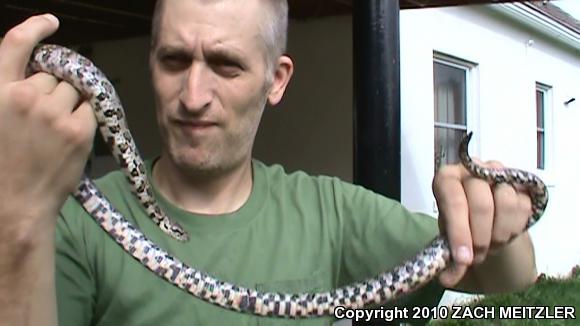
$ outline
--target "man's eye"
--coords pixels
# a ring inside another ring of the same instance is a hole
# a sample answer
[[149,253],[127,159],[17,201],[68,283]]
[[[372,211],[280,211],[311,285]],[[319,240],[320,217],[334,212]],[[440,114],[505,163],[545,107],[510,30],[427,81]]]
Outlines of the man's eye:
[[217,60],[213,60],[212,65],[217,73],[223,76],[228,77],[235,77],[239,75],[243,70],[243,66],[236,61],[227,59],[221,59]]
[[181,70],[186,68],[189,66],[190,62],[189,58],[185,57],[186,56],[174,55],[165,55],[160,58],[161,65],[166,69],[174,71]]

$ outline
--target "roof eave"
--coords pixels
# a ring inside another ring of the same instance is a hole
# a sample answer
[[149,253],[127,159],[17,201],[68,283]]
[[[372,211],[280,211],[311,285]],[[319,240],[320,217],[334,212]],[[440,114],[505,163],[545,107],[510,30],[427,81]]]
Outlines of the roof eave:
[[501,4],[490,6],[499,12],[516,20],[528,27],[547,36],[556,41],[573,49],[578,52],[580,52],[580,33],[567,27],[556,20],[529,6],[523,3],[512,3],[508,4]]

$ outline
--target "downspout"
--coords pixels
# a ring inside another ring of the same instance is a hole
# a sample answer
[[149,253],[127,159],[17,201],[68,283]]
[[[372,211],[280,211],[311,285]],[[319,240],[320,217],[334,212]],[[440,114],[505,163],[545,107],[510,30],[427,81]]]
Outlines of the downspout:
[[400,99],[399,0],[362,0],[353,2],[353,34],[354,122],[353,128],[354,138],[354,182],[367,188],[399,201],[401,197],[401,146]]

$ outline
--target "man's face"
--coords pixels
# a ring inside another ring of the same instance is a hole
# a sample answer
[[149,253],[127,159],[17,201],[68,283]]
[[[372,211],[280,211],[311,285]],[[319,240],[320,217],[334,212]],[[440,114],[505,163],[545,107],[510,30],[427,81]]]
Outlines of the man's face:
[[234,168],[250,158],[254,139],[267,98],[265,52],[260,33],[259,23],[263,16],[258,1],[208,1],[172,0],[165,2],[156,45],[152,50],[150,61],[154,88],[156,93],[156,113],[164,146],[163,155],[169,155],[172,162],[192,173],[213,173]]

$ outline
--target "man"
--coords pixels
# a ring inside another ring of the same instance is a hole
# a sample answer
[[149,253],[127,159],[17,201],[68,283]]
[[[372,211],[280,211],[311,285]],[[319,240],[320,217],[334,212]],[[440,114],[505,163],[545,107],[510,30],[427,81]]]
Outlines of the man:
[[[284,54],[287,9],[285,1],[267,0],[175,0],[158,2],[154,19],[150,64],[163,149],[159,158],[149,162],[148,169],[158,200],[171,217],[182,223],[192,240],[182,244],[167,237],[145,216],[118,172],[106,177],[98,184],[118,209],[154,241],[180,259],[223,280],[258,289],[289,292],[324,291],[364,278],[395,265],[425,245],[438,232],[434,220],[408,212],[395,202],[332,178],[312,177],[299,173],[288,175],[278,166],[268,167],[251,158],[252,145],[266,101],[273,105],[280,101],[293,72],[292,60]],[[33,46],[56,30],[59,22],[52,15],[34,16],[8,32],[0,46],[0,147],[4,150],[0,159],[0,223],[0,319],[10,325],[57,325],[81,325],[284,324],[292,321],[256,317],[228,311],[196,299],[153,275],[120,249],[68,196],[76,187],[94,135],[95,121],[90,108],[71,86],[42,73],[25,78],[25,66]],[[432,184],[441,213],[438,223],[451,242],[455,264],[439,276],[440,285],[480,292],[509,291],[529,285],[536,277],[532,245],[527,233],[521,233],[531,212],[530,200],[525,192],[507,185],[492,186],[471,176],[460,165],[442,168]],[[295,323],[327,324],[328,319],[314,319]]]

